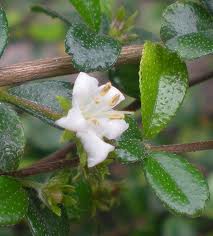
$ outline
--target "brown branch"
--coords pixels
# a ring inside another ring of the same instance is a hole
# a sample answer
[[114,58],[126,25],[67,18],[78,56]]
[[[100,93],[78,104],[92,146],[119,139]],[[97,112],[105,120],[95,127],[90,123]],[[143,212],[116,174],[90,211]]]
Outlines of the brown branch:
[[2,175],[8,175],[18,177],[24,177],[36,175],[43,173],[51,172],[55,170],[62,169],[68,167],[74,167],[78,166],[79,162],[79,159],[77,158],[70,160],[66,159],[64,159],[56,161],[44,163],[43,165],[39,165],[37,166],[36,164],[30,167],[18,170],[13,172],[1,174]]
[[[37,60],[29,62],[25,62],[8,66],[0,67],[0,86],[12,85],[14,84],[23,83],[29,81],[65,75],[77,73],[78,71],[76,70],[71,62],[71,56],[65,56],[63,57],[58,57],[49,59],[45,59]],[[141,57],[143,45],[132,45],[123,47],[120,55],[117,62],[116,62],[115,66],[118,66],[122,64],[129,64],[138,63]],[[213,71],[211,71],[194,80],[190,83],[191,86],[207,80],[213,77]]]
[[[9,66],[5,66],[0,68],[0,86],[12,85],[13,84],[22,83],[28,81],[41,79],[58,76],[72,74],[79,72],[73,67],[70,56],[66,56],[64,57],[60,57],[56,58],[48,59],[37,60],[29,62],[21,63]],[[116,62],[115,66],[123,64],[134,63],[138,63],[141,56],[142,49],[143,45],[134,45],[130,46],[123,47],[120,55],[117,62]]]
[[[74,167],[78,166],[79,162],[79,158],[71,159],[64,159],[66,156],[74,146],[73,145],[75,144],[70,143],[61,149],[57,151],[45,158],[29,167],[18,170],[13,172],[5,173],[0,173],[0,175],[8,175],[18,177],[24,177],[36,175],[49,172],[56,170],[61,169],[68,167]],[[154,146],[149,144],[145,144],[147,148],[153,151],[159,151],[175,153],[191,152],[204,150],[208,150],[213,149],[213,140],[209,141],[206,141],[193,143],[183,144],[166,145],[158,146]]]
[[79,162],[78,158],[73,159],[71,160],[65,159],[67,154],[75,147],[75,143],[69,143],[63,147],[55,152],[40,160],[32,165],[32,166],[21,169],[13,172],[5,173],[0,173],[0,175],[7,175],[19,177],[25,177],[35,175],[42,173],[46,173],[55,170],[67,167],[73,167],[77,166]]
[[213,78],[213,71],[211,71],[207,72],[205,75],[201,75],[196,78],[194,78],[189,82],[189,86],[191,87],[195,85],[199,84],[203,82]]
[[66,155],[74,149],[75,145],[74,143],[69,143],[63,147],[55,152],[51,154],[45,158],[43,158],[37,162],[36,163],[37,166],[45,164],[49,162],[58,161],[64,159]]
[[150,145],[146,145],[148,148],[154,151],[159,151],[168,152],[177,153],[192,152],[205,150],[209,150],[213,149],[213,140],[208,141],[196,142],[192,143],[182,144],[164,145],[158,146]]

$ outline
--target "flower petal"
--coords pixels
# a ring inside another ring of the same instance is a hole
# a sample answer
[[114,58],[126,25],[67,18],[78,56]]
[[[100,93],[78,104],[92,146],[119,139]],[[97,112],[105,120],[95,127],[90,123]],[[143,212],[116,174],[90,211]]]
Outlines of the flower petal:
[[[105,104],[111,108],[115,107],[116,106],[122,101],[125,99],[124,95],[116,88],[112,86],[111,87],[109,90],[102,98]],[[99,94],[102,91],[105,85],[103,85],[98,88],[99,90]],[[118,96],[118,98],[116,102],[111,104],[111,103],[115,97],[116,96]]]
[[75,132],[80,131],[82,131],[88,129],[88,125],[86,120],[84,118],[79,108],[79,107],[76,106],[69,110],[68,115],[64,117],[63,117],[55,122],[57,125],[68,130],[75,131]]
[[105,142],[96,135],[93,131],[90,130],[86,132],[78,132],[77,135],[81,140],[85,150],[87,152],[88,158],[88,167],[92,167],[100,163],[106,159],[109,153],[109,152],[113,151],[115,147]]
[[73,94],[72,101],[74,107],[77,103],[80,107],[84,106],[83,107],[87,104],[90,103],[93,98],[94,97],[98,90],[98,81],[97,79],[86,74],[87,73],[80,72],[75,82],[73,90]]
[[123,132],[127,130],[129,126],[127,122],[124,120],[113,120],[106,118],[99,118],[98,120],[97,118],[98,124],[94,126],[93,127],[94,131],[98,134],[97,135],[101,137],[105,137],[109,139],[117,139]]

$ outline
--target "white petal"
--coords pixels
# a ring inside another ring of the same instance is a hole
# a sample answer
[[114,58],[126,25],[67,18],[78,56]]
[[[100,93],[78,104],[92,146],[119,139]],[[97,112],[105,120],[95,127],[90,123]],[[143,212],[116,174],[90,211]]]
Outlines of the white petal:
[[73,95],[72,99],[73,105],[74,106],[77,104],[81,105],[79,106],[84,106],[89,103],[90,103],[93,98],[97,92],[98,90],[98,81],[97,79],[86,74],[87,73],[80,72],[75,82],[73,90]]
[[88,129],[87,121],[86,121],[81,113],[80,109],[77,107],[72,107],[74,108],[70,109],[67,116],[63,117],[55,122],[57,125],[68,130],[75,131],[75,132],[80,131],[82,131]]
[[114,146],[111,145],[105,142],[97,136],[96,135],[93,131],[90,130],[86,132],[78,132],[77,135],[81,140],[85,150],[87,152],[88,158],[88,167],[92,167],[100,163],[106,159],[109,153],[110,152],[114,150]]
[[[112,108],[116,106],[122,101],[125,99],[124,95],[116,88],[112,86],[109,90],[103,97],[104,102],[108,105],[110,104],[110,102],[114,96],[119,95],[119,98],[118,101],[112,106],[109,107]],[[98,88],[100,92],[103,89],[104,85],[103,85]]]
[[99,118],[98,121],[99,125],[96,125],[95,130],[99,135],[103,137],[103,136],[109,139],[117,139],[122,133],[128,129],[129,125],[125,120],[113,120],[106,118]]

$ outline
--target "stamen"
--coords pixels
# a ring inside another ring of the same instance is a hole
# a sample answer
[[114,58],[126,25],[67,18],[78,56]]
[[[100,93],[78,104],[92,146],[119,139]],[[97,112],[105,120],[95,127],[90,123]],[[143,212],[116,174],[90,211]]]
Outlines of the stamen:
[[99,121],[95,118],[90,118],[92,119],[88,119],[95,125],[100,125]]
[[131,111],[122,111],[122,113],[128,115],[129,114],[130,115],[135,113]]
[[120,120],[118,119],[124,119],[125,117],[123,113],[113,113],[109,115],[109,119],[113,119],[112,120],[116,119]]
[[115,106],[119,100],[120,98],[120,94],[117,94],[116,96],[115,94],[109,102],[109,106]]
[[105,96],[110,89],[112,85],[111,84],[109,81],[108,83],[106,83],[100,92],[101,97],[102,96]]
[[99,104],[101,101],[102,100],[98,97],[95,97],[94,100],[96,104]]

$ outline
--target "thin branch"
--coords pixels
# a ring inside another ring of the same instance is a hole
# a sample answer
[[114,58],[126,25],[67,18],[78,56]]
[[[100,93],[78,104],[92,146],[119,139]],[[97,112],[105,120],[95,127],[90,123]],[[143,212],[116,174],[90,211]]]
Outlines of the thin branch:
[[148,148],[154,151],[159,151],[168,152],[177,153],[192,152],[206,150],[212,150],[213,148],[213,140],[211,140],[209,141],[196,142],[192,143],[182,144],[164,145],[159,146],[149,145],[151,144],[146,145]]
[[37,162],[36,163],[37,166],[45,164],[49,162],[58,161],[64,159],[68,153],[72,151],[74,149],[75,145],[74,143],[69,143],[63,147],[55,152],[51,154],[45,158],[43,158]]
[[72,151],[75,146],[75,144],[73,143],[69,143],[63,147],[55,152],[40,160],[32,165],[32,166],[21,169],[13,172],[5,173],[0,173],[0,175],[7,175],[19,177],[24,177],[36,175],[38,174],[50,172],[55,170],[60,169],[67,167],[73,167],[77,166],[79,162],[79,158],[71,159],[72,160],[65,159],[67,154]]
[[[29,62],[25,62],[8,66],[0,67],[0,86],[4,86],[17,84],[22,83],[29,81],[65,75],[77,73],[78,71],[76,70],[71,62],[71,56],[65,56],[63,57],[58,57],[49,59],[45,59],[37,60]],[[132,45],[123,47],[120,55],[114,67],[124,64],[130,64],[139,63],[141,57],[143,45]],[[193,85],[205,81],[213,77],[213,71],[203,75],[199,78],[194,81],[190,82],[192,86]]]
[[[51,172],[55,170],[62,169],[68,167],[74,167],[78,166],[79,162],[79,158],[71,159],[65,159],[66,156],[74,146],[70,143],[61,149],[57,151],[45,158],[29,167],[12,172],[6,173],[0,173],[0,175],[7,175],[19,177],[24,177],[36,175],[43,173]],[[208,150],[213,149],[213,140],[208,141],[198,142],[194,143],[180,144],[169,145],[155,146],[149,144],[145,144],[147,148],[153,151],[159,151],[175,153],[193,152],[195,151]]]
[[76,158],[71,160],[69,159],[64,159],[56,161],[50,162],[48,162],[42,165],[34,165],[30,167],[18,170],[13,172],[1,174],[2,175],[8,175],[18,177],[24,177],[37,175],[42,173],[53,172],[51,171],[62,169],[68,167],[74,167],[78,166],[79,162],[79,160],[80,159]]
[[[74,67],[71,62],[71,56],[66,56],[64,57],[57,57],[57,58],[37,60],[29,62],[21,63],[9,66],[5,66],[0,68],[0,86],[12,85],[13,84],[22,83],[28,81],[35,80],[64,75],[73,74],[78,72]],[[123,47],[120,55],[115,65],[116,66],[123,64],[135,63],[139,62],[141,55],[143,45],[133,45],[129,46]]]
[[205,81],[209,80],[213,78],[213,71],[210,71],[208,72],[204,75],[200,76],[196,78],[194,78],[189,82],[189,86],[191,87],[195,85],[199,84]]

